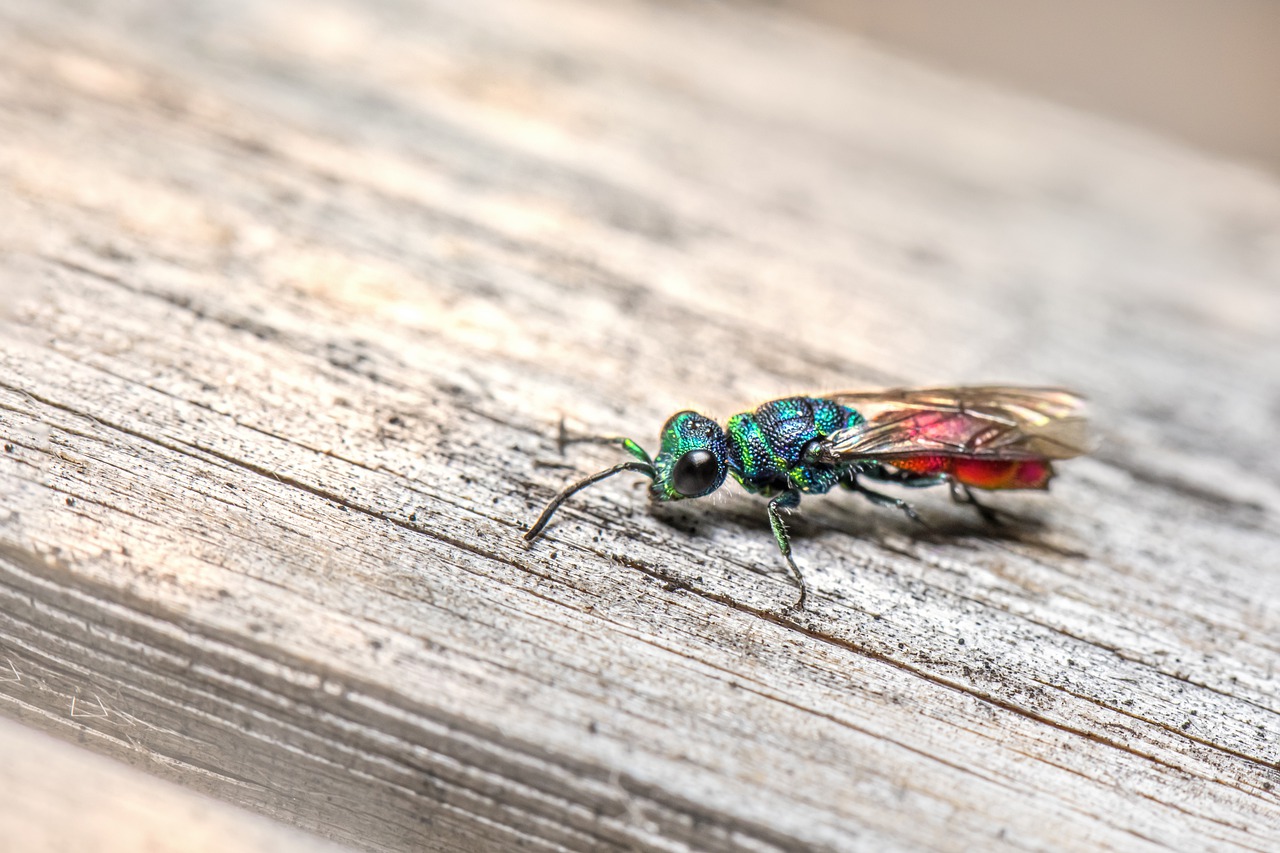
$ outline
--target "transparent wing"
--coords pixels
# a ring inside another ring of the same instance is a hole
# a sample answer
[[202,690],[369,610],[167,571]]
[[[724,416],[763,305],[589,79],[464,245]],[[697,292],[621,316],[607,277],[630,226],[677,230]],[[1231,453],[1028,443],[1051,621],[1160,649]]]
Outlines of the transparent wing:
[[992,459],[1066,459],[1088,452],[1090,448],[1083,398],[1064,389],[974,386],[957,388],[895,389],[872,392],[844,392],[826,396],[831,400],[859,411],[867,419],[863,424],[831,434],[816,450],[819,461],[832,463],[854,459],[931,455],[960,455]]

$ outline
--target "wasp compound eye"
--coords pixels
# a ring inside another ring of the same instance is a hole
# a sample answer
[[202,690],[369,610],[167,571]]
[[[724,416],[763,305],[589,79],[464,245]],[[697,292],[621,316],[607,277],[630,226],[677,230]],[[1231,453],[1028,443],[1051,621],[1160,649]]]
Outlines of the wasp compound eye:
[[720,468],[714,452],[706,449],[695,449],[684,454],[676,463],[672,471],[672,486],[682,495],[689,497],[697,496],[712,489],[716,484],[720,476]]

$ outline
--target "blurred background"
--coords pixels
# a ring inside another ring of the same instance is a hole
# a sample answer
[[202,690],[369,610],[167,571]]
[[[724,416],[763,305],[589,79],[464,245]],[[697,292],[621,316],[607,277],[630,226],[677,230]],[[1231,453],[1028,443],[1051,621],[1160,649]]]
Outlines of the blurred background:
[[1084,0],[1063,4],[1026,3],[1019,0],[974,0],[961,4],[937,0],[782,0],[777,4],[800,9],[819,19],[851,29],[902,55],[1166,133],[1205,150],[1280,172],[1280,4],[1271,0],[1220,0],[1211,4],[1194,0]]

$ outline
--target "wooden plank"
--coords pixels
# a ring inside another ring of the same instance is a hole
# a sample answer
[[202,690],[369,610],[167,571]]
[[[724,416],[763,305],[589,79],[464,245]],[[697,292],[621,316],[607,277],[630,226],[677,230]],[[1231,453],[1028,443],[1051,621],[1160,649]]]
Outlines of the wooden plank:
[[[0,719],[0,748],[6,759],[0,766],[0,787],[5,793],[4,807],[0,809],[0,837],[6,850],[48,851],[93,850],[105,853],[133,853],[138,850],[195,853],[233,849],[243,851],[287,851],[299,853],[338,853],[342,848],[155,778],[11,722]],[[103,711],[92,698],[75,713],[86,717]]]
[[[272,816],[369,849],[971,849],[1272,849],[1280,839],[1280,705],[1276,676],[1280,459],[1268,451],[1280,417],[1279,189],[1271,180],[1093,120],[933,75],[777,11],[583,3],[117,3],[83,8],[0,2],[0,206],[4,332],[0,347],[0,709],[4,714]],[[1025,521],[993,531],[932,493],[914,494],[928,529],[842,496],[807,501],[793,528],[813,602],[797,613],[759,502],[742,494],[649,510],[637,485],[614,479],[576,498],[535,546],[519,536],[544,501],[571,478],[614,461],[607,447],[555,448],[559,416],[574,430],[651,439],[667,414],[695,401],[720,416],[778,394],[846,387],[986,380],[1065,383],[1094,398],[1104,445],[1095,457],[1066,465],[1052,495],[994,499]]]

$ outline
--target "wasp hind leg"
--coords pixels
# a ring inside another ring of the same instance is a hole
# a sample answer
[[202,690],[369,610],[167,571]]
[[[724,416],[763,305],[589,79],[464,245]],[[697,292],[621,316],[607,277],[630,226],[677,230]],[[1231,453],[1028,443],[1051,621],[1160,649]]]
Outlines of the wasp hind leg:
[[997,526],[1001,526],[1005,523],[1000,519],[1000,514],[992,508],[978,501],[969,486],[950,480],[949,484],[952,500],[958,504],[966,504],[972,506],[979,514],[985,522]]
[[800,500],[800,493],[793,489],[788,489],[773,497],[768,504],[768,515],[771,528],[777,544],[786,561],[789,571],[799,590],[799,595],[793,607],[800,610],[804,610],[807,597],[807,586],[802,574],[792,557],[790,539],[780,515],[780,510],[798,507]]

